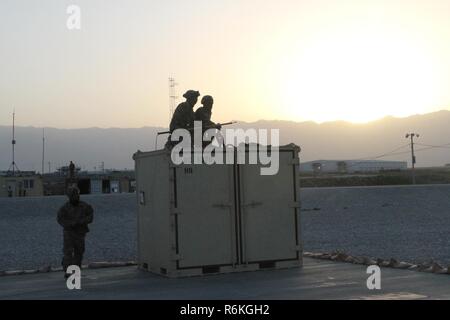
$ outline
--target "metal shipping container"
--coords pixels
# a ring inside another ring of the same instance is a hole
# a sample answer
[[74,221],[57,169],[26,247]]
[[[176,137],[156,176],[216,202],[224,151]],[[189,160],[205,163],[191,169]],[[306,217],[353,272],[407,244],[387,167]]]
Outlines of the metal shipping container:
[[168,149],[149,152],[137,152],[133,157],[135,162],[138,209],[138,263],[140,268],[171,277],[206,274],[301,266],[302,262],[302,244],[300,230],[300,215],[298,175],[299,148],[293,144],[279,148],[279,172],[274,175],[260,175],[261,164],[255,164],[207,164],[173,165]]

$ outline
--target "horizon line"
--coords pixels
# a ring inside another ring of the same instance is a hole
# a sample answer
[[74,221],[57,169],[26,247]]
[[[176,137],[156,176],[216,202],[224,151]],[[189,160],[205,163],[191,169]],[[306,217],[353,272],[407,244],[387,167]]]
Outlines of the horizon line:
[[[324,125],[334,123],[343,123],[351,125],[365,125],[384,120],[388,118],[399,119],[406,119],[419,116],[423,116],[433,114],[444,112],[450,113],[450,109],[443,109],[424,113],[418,113],[402,117],[388,115],[372,120],[364,122],[356,122],[345,120],[340,119],[320,122],[319,121],[311,120],[297,121],[280,119],[261,119],[254,121],[241,121],[237,120],[238,123],[248,124],[262,122],[281,122],[301,124],[306,123],[312,123],[318,125]],[[45,129],[68,130],[75,130],[98,129],[102,130],[121,129],[141,129],[150,128],[165,129],[169,128],[159,125],[148,125],[137,127],[115,127],[117,126],[105,127],[94,126],[86,127],[78,127],[68,128],[49,126],[21,125],[15,125],[16,128],[28,128]],[[0,127],[6,127],[10,128],[13,126],[10,124],[0,124]]]

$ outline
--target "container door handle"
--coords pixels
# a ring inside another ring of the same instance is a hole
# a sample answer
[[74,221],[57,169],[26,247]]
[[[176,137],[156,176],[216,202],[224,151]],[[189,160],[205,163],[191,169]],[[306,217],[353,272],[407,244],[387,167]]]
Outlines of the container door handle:
[[227,209],[228,209],[233,206],[231,205],[233,204],[227,203],[220,203],[216,204],[211,205],[216,208]]
[[245,204],[242,205],[242,207],[249,207],[253,208],[259,206],[260,206],[264,203],[260,202],[252,201],[252,202]]

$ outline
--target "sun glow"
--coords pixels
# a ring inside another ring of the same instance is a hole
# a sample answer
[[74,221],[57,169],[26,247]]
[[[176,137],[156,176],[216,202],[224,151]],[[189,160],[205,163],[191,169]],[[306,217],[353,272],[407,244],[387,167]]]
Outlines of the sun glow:
[[289,56],[283,69],[283,84],[282,91],[284,113],[297,119],[306,119],[321,122],[335,120],[345,120],[358,123],[374,120],[388,115],[403,116],[421,112],[433,107],[433,87],[434,76],[432,58],[423,47],[412,39],[385,32],[371,34],[366,31],[352,32],[352,36],[329,35],[304,46]]

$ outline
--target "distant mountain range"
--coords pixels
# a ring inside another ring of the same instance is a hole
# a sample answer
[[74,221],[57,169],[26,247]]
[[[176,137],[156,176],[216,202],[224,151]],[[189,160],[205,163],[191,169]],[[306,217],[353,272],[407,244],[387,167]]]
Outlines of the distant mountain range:
[[[387,153],[392,155],[378,158],[382,160],[401,160],[410,163],[409,142],[405,137],[406,132],[415,132],[420,134],[416,146],[417,166],[440,166],[450,163],[450,111],[441,111],[420,115],[416,115],[404,118],[386,117],[382,119],[364,124],[354,124],[342,121],[328,122],[319,124],[313,122],[259,121],[251,123],[242,122],[229,127],[268,129],[280,129],[280,144],[286,144],[292,142],[302,147],[301,161],[308,161],[320,159],[374,159]],[[45,128],[46,149],[45,154],[45,169],[47,173],[50,161],[51,170],[66,164],[71,160],[84,169],[92,170],[100,168],[102,161],[105,167],[118,169],[133,168],[132,154],[139,149],[145,151],[154,149],[156,133],[165,129],[158,127],[144,127],[142,128],[107,128],[65,129]],[[16,127],[16,162],[20,170],[32,170],[41,171],[42,147],[42,128],[30,127]],[[11,126],[0,126],[0,171],[7,170],[11,162]],[[163,146],[165,137],[159,138],[159,147]],[[445,145],[449,146],[439,147],[431,147]]]

